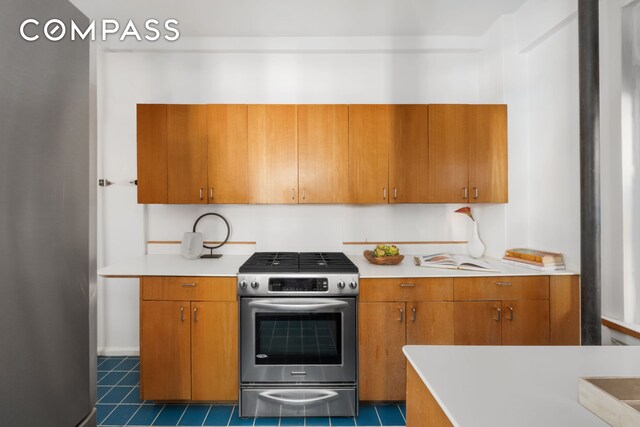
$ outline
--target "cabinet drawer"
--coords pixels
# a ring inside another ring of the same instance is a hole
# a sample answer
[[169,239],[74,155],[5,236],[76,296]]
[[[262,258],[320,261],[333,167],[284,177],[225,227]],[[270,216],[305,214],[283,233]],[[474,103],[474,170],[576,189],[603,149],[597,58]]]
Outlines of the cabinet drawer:
[[166,277],[146,276],[141,278],[141,296],[143,300],[163,300],[186,301],[237,301],[236,277]]
[[517,277],[489,277],[467,278],[454,278],[454,301],[502,300],[505,299],[514,300],[522,300],[526,299],[539,300],[544,300],[549,299],[549,276],[521,276]]
[[360,290],[360,301],[453,301],[453,278],[406,278],[404,279],[361,279]]

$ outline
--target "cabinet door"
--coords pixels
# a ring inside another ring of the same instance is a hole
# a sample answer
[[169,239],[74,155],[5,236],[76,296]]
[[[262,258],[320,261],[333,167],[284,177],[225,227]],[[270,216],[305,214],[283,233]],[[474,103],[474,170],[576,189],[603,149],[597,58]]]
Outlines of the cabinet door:
[[391,122],[391,141],[389,149],[389,184],[390,190],[389,203],[428,203],[428,105],[397,105],[392,107]]
[[189,302],[173,301],[142,301],[141,306],[140,333],[141,363],[141,398],[145,400],[187,400],[191,398],[190,324],[189,312],[190,308]]
[[207,116],[206,105],[167,105],[167,114],[168,202],[172,204],[192,204],[207,203],[207,156],[208,144],[206,120]]
[[138,104],[137,110],[137,181],[138,203],[168,203],[167,188],[168,184],[167,171],[167,106],[160,104]]
[[469,202],[476,203],[508,203],[508,181],[507,166],[508,162],[507,149],[507,105],[475,105],[470,107],[472,112],[472,122],[476,128],[469,142],[469,189],[470,193]]
[[469,161],[468,142],[472,135],[472,118],[470,106],[466,105],[429,105],[428,109],[429,157],[429,200],[434,203],[463,203],[468,202],[469,191],[468,184]]
[[407,316],[406,325],[406,343],[409,345],[454,345],[454,303],[448,302],[406,302]]
[[454,341],[455,345],[501,345],[501,306],[500,301],[489,301],[487,302],[456,302],[454,306],[455,317],[454,324]]
[[405,342],[405,328],[404,303],[359,303],[358,323],[359,329],[359,395],[361,400],[373,401],[392,400],[403,400],[405,395],[405,359],[401,349]]
[[191,302],[192,331],[192,400],[211,401],[232,401],[238,399],[238,304],[234,302]]
[[298,161],[296,105],[248,105],[248,151],[249,197],[250,203],[280,203],[285,204],[298,203]]
[[502,322],[502,345],[550,345],[550,313],[548,300],[521,300],[519,301],[503,301],[502,306],[503,319]]
[[391,106],[387,105],[349,105],[349,190],[351,203],[370,204],[383,204],[388,202],[388,149],[391,136],[390,120]]
[[207,105],[208,140],[208,184],[207,195],[209,203],[248,203],[248,175],[246,166],[248,157],[248,136],[247,105]]
[[348,167],[349,145],[348,132],[349,114],[347,105],[298,105],[298,134],[300,203],[348,203]]

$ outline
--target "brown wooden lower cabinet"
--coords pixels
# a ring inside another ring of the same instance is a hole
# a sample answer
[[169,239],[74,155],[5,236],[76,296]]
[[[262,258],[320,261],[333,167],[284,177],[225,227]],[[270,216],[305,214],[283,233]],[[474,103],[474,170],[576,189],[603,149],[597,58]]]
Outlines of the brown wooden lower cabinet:
[[[359,381],[360,399],[366,401],[391,401],[404,399],[407,371],[401,349],[405,344],[420,345],[579,345],[579,276],[538,276],[419,279],[413,278],[391,279],[361,279],[359,308]],[[412,426],[420,423],[407,423]]]
[[[168,401],[235,401],[238,396],[238,304],[235,298],[235,278],[203,278],[143,277],[141,283],[141,315],[140,319],[141,343],[141,375],[140,386],[141,398],[145,400]],[[187,298],[202,298],[217,299],[217,301],[195,301]],[[163,300],[170,297],[184,300]]]
[[402,352],[402,348],[405,343],[404,302],[365,302],[359,304],[358,320],[359,346],[359,394],[360,400],[374,401],[387,400],[403,400],[405,391],[405,358]]
[[406,302],[360,302],[359,307],[359,400],[371,401],[394,400],[403,400],[405,396],[405,359],[401,348],[406,344],[453,344],[453,302],[432,302],[410,301]]
[[510,301],[455,302],[455,345],[549,345],[549,332],[550,328],[549,300],[518,300]]
[[192,302],[191,360],[192,378],[192,387],[191,400],[204,401],[223,401],[236,400],[238,395],[238,304],[234,302]]
[[406,423],[407,427],[443,427],[452,425],[450,421],[415,370],[410,364],[407,364],[407,377],[406,381],[407,385],[406,394]]
[[406,345],[450,345],[454,343],[454,303],[450,302],[428,302],[418,301],[418,302],[406,302],[407,317],[406,324]]
[[501,345],[501,305],[500,301],[483,301],[481,302],[455,302],[455,309],[454,332],[454,343],[457,345]]
[[550,345],[550,324],[549,301],[545,300],[522,300],[518,301],[502,301],[502,345]]
[[189,314],[190,308],[189,302],[177,301],[143,301],[141,305],[141,352],[140,356],[141,366],[141,399],[146,400],[186,400],[191,398],[191,389],[190,334],[191,326]]

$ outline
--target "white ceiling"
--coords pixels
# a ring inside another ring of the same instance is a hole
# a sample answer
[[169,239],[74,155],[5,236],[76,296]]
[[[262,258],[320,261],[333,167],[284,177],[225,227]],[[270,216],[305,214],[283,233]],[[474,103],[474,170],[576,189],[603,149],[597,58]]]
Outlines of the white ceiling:
[[475,36],[484,34],[500,15],[516,11],[526,0],[180,0],[70,0],[91,19],[114,18],[125,24],[131,18],[138,26],[149,18],[164,19],[173,18],[178,19],[181,36],[227,37],[260,36]]

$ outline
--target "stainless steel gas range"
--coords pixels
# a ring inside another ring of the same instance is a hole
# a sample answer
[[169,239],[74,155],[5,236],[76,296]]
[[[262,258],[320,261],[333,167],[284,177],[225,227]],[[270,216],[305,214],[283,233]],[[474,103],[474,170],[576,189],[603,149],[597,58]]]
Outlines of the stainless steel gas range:
[[238,275],[238,292],[240,300],[240,415],[244,417],[265,416],[356,416],[358,411],[357,372],[357,320],[358,268],[342,253],[256,253],[241,266]]

